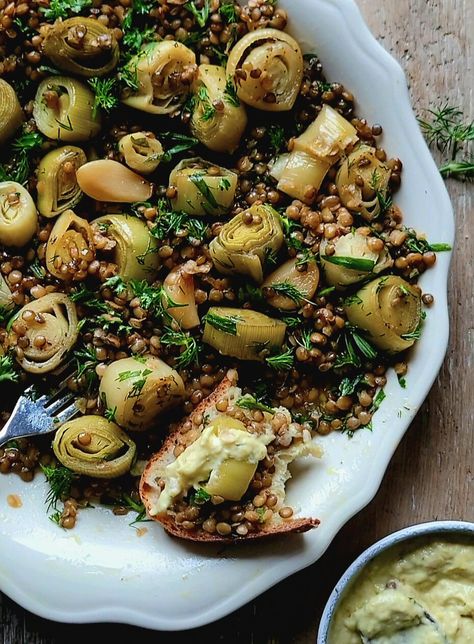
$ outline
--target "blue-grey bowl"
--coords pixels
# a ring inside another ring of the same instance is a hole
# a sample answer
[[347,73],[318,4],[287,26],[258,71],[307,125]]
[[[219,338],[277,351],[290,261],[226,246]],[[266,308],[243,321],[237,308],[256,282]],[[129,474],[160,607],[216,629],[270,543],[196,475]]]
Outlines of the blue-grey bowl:
[[325,607],[320,623],[317,638],[317,644],[327,644],[333,617],[345,592],[369,562],[384,551],[401,542],[406,542],[418,537],[428,535],[436,535],[457,534],[461,536],[470,535],[474,536],[474,523],[459,521],[436,521],[409,526],[389,535],[375,543],[363,552],[350,566],[339,580],[331,594]]

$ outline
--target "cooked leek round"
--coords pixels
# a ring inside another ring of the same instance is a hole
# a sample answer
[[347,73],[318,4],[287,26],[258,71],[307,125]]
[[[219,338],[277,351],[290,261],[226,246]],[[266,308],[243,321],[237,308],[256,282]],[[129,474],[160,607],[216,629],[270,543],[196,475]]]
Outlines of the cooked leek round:
[[263,266],[268,255],[278,251],[283,243],[284,237],[278,213],[270,205],[254,205],[248,210],[237,215],[222,227],[217,237],[212,240],[209,247],[211,257],[217,270],[225,274],[240,274],[249,275],[256,282],[260,284],[263,280]]
[[122,98],[124,104],[139,110],[155,114],[169,114],[178,110],[190,92],[190,88],[197,72],[196,58],[193,51],[181,43],[173,40],[164,40],[147,45],[146,49],[132,58],[127,65],[128,69],[136,71],[138,91]]
[[40,83],[35,97],[33,115],[39,130],[46,136],[52,139],[68,142],[86,141],[91,139],[99,133],[101,125],[100,113],[94,110],[94,93],[85,85],[76,79],[62,76],[55,76],[45,79]]
[[270,274],[262,284],[262,288],[268,288],[270,293],[266,296],[269,304],[274,307],[281,310],[294,310],[299,308],[305,303],[311,300],[317,289],[319,281],[319,270],[315,260],[310,261],[303,267],[299,270],[297,259],[290,259]]
[[288,111],[293,107],[299,92],[303,76],[303,58],[299,44],[288,34],[279,30],[269,28],[260,29],[250,32],[240,39],[232,49],[229,56],[226,72],[237,83],[237,92],[240,99],[253,107],[267,111]]
[[12,297],[12,293],[8,284],[3,275],[0,272],[0,306],[5,310],[10,310],[14,308],[14,305]]
[[132,279],[153,281],[160,264],[160,259],[158,253],[158,241],[150,235],[149,230],[145,223],[136,217],[118,214],[99,217],[92,223],[100,225],[104,224],[107,229],[107,236],[113,239],[116,243],[113,260],[118,265],[118,273],[126,282]]
[[360,213],[367,221],[377,218],[381,211],[381,202],[387,198],[388,188],[391,173],[390,169],[377,158],[375,148],[365,145],[361,145],[346,158],[339,169],[336,179],[336,183],[341,201],[349,210]]
[[184,396],[184,383],[177,372],[161,360],[151,355],[147,355],[139,358],[135,357],[119,359],[113,362],[106,368],[100,384],[100,396],[103,403],[107,408],[114,411],[114,417],[119,425],[129,430],[140,431],[148,429],[153,426],[158,415],[162,412],[178,404]]
[[203,341],[212,346],[222,354],[244,360],[264,361],[266,357],[281,350],[284,340],[286,329],[285,323],[253,310],[221,307],[211,307],[206,315],[203,337]]
[[[182,329],[190,329],[199,325],[200,320],[195,299],[195,287],[193,275],[186,271],[186,265],[180,265],[172,269],[166,277],[163,283],[163,287],[166,294],[164,298],[164,305],[167,311],[178,323]],[[178,306],[166,306],[170,300]]]
[[276,166],[271,173],[278,181],[278,189],[292,197],[309,204],[313,202],[326,175],[331,165],[326,161],[312,156],[304,152],[295,151],[287,155],[282,155],[283,159],[275,164]]
[[131,168],[142,174],[149,174],[155,171],[161,160],[163,153],[163,148],[159,140],[150,132],[136,132],[138,133],[129,134],[121,138],[118,144],[119,150],[123,156],[126,164]]
[[63,71],[88,78],[103,76],[114,69],[119,59],[119,47],[113,31],[104,26],[99,20],[83,17],[75,17],[60,21],[56,21],[46,34],[43,43],[43,50],[46,56],[50,59],[54,66]]
[[222,167],[214,165],[199,158],[184,159],[171,171],[169,179],[170,185],[176,187],[177,195],[171,200],[174,210],[186,212],[191,215],[221,215],[227,213],[233,204],[237,183],[237,175],[233,172]]
[[[385,245],[380,251],[373,251],[369,244],[369,239],[374,239],[354,231],[340,237],[335,241],[322,240],[320,247],[320,253],[321,263],[325,273],[326,281],[331,285],[339,289],[361,281],[372,274],[376,275],[389,268],[393,265],[393,261]],[[334,253],[330,255],[326,254],[329,245],[334,248]]]
[[72,146],[64,146],[51,151],[42,158],[38,167],[37,200],[37,206],[40,213],[46,217],[55,217],[65,210],[74,208],[82,197],[82,192],[77,184],[76,175],[77,169],[86,163],[87,158],[82,149]]
[[213,65],[200,65],[199,74],[194,85],[194,106],[190,125],[193,135],[208,148],[217,152],[233,153],[238,146],[247,123],[247,117],[245,108],[235,94],[232,79],[229,86],[225,71],[221,66]]
[[52,445],[55,456],[61,464],[78,474],[98,478],[112,479],[128,473],[136,457],[136,445],[118,425],[94,414],[67,421],[57,430]]
[[355,144],[358,139],[355,127],[333,108],[328,105],[324,105],[313,123],[298,137],[294,141],[292,150],[304,152],[313,157],[323,160],[332,165],[338,160],[348,147]]
[[88,162],[79,168],[77,175],[77,181],[82,191],[95,200],[117,203],[134,203],[148,200],[152,193],[152,185],[145,179],[117,161],[102,159]]
[[36,208],[32,198],[29,193],[21,184],[11,181],[0,182],[0,242],[8,246],[22,247],[31,240],[36,231],[38,218]]
[[344,308],[349,322],[369,333],[371,342],[381,349],[391,354],[400,352],[412,346],[417,338],[422,316],[420,291],[398,276],[389,275],[372,281],[359,290],[356,295],[346,299]]
[[[19,312],[17,318],[22,319],[23,312],[30,311],[36,314],[33,321],[28,321],[25,336],[29,343],[27,347],[16,353],[16,358],[21,367],[26,371],[37,374],[43,374],[54,370],[64,359],[77,340],[78,334],[78,320],[75,305],[64,293],[50,293],[25,305]],[[12,330],[8,339],[9,346],[16,347],[18,338]]]
[[86,276],[88,267],[95,257],[95,251],[91,226],[85,219],[79,217],[71,210],[67,210],[58,218],[51,232],[46,248],[46,265],[50,273],[60,279],[67,281],[71,280],[82,281]]
[[14,88],[7,82],[0,78],[0,144],[4,143],[13,136],[16,131],[24,121],[24,116]]

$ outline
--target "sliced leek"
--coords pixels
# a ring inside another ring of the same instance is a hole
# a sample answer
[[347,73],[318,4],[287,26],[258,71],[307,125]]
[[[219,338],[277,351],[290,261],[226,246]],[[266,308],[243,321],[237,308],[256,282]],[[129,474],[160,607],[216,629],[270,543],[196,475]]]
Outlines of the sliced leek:
[[283,167],[283,162],[275,164],[276,168],[277,176],[274,168],[271,173],[278,181],[278,189],[296,199],[298,199],[306,203],[310,203],[314,200],[325,177],[331,165],[327,162],[301,151],[295,151],[287,155],[282,155],[285,162]]
[[84,17],[73,17],[62,21],[56,21],[46,33],[43,43],[43,50],[46,56],[50,59],[54,66],[63,71],[88,78],[102,76],[113,70],[117,64],[119,57],[119,47],[113,31],[109,29],[98,20]]
[[176,188],[176,195],[171,201],[174,209],[192,215],[221,215],[227,213],[232,207],[237,186],[237,175],[233,172],[222,167],[214,165],[199,158],[184,159],[171,171],[169,179],[170,185]]
[[269,28],[260,29],[250,32],[240,39],[232,49],[229,56],[226,71],[227,75],[235,80],[237,87],[237,93],[240,99],[252,107],[267,111],[288,111],[293,107],[299,92],[303,75],[303,56],[299,45],[291,36],[279,30]]
[[[363,280],[372,274],[378,274],[392,266],[394,262],[384,244],[380,251],[372,250],[369,239],[373,239],[354,231],[329,242],[325,240],[321,241],[320,251],[321,264],[324,270],[326,280],[330,285],[340,289]],[[334,252],[331,256],[327,254],[328,245],[332,247]]]
[[194,97],[193,103],[194,105],[190,125],[193,135],[208,148],[217,152],[233,153],[239,144],[247,123],[247,117],[245,107],[236,96],[232,79],[228,79],[224,70],[221,66],[213,65],[200,65],[199,74],[193,87]]
[[417,338],[422,316],[421,303],[421,295],[419,290],[398,276],[388,275],[369,282],[353,296],[345,300],[345,312],[350,323],[368,332],[371,342],[381,349],[391,354],[400,352],[412,346]]
[[284,237],[278,213],[270,205],[254,205],[248,210],[237,215],[222,227],[217,237],[212,240],[209,247],[211,257],[217,270],[225,274],[238,274],[249,275],[256,282],[260,284],[263,280],[263,266],[268,255],[278,251],[283,243]]
[[178,110],[190,92],[190,88],[197,72],[196,58],[193,51],[181,43],[173,40],[163,40],[151,44],[129,61],[128,68],[136,73],[138,88],[136,92],[123,97],[122,101],[127,105],[136,109],[154,114],[169,114]]
[[145,179],[117,161],[104,159],[87,162],[77,171],[77,181],[82,191],[89,196],[98,201],[104,201],[118,203],[129,203],[142,202],[148,200],[152,193],[152,185]]
[[361,145],[349,155],[342,164],[336,177],[336,183],[341,201],[349,210],[360,213],[367,221],[377,218],[381,211],[381,204],[387,199],[389,183],[391,173],[390,169],[377,158],[375,148],[365,145]]
[[94,110],[94,95],[88,87],[76,79],[63,76],[55,76],[45,79],[40,83],[35,97],[33,115],[39,130],[47,137],[61,141],[70,142],[86,141],[91,139],[99,133],[101,125],[100,113]]
[[316,261],[312,260],[299,267],[296,259],[288,260],[269,275],[262,284],[262,288],[268,289],[267,300],[270,305],[281,310],[294,310],[299,308],[304,304],[312,299],[317,289],[319,281],[319,271]]
[[261,313],[247,309],[216,307],[211,307],[206,315],[203,337],[203,341],[215,348],[222,354],[244,360],[264,361],[269,355],[279,352],[283,344],[286,330],[286,324]]
[[[78,338],[78,320],[75,305],[64,293],[50,293],[25,305],[18,313],[18,319],[22,319],[23,312],[32,311],[35,315],[34,320],[27,323],[27,329],[24,337],[30,343],[21,352],[16,354],[16,358],[20,366],[26,371],[36,374],[42,374],[52,371],[64,360]],[[12,329],[8,338],[8,345],[16,348],[18,338]]]
[[7,282],[2,274],[0,272],[0,307],[4,310],[10,310],[14,308],[14,303],[12,297],[12,293],[10,288]]
[[136,457],[136,445],[118,425],[99,416],[90,415],[74,419],[66,422],[57,430],[52,445],[55,456],[61,464],[77,474],[98,478],[112,479],[123,475],[129,472]]
[[24,120],[23,112],[14,88],[6,81],[0,78],[0,144],[4,143],[13,136]]
[[81,281],[86,277],[88,265],[95,259],[95,248],[93,242],[93,235],[91,227],[87,220],[79,217],[70,209],[60,215],[52,229],[46,248],[46,266],[50,273],[60,279],[68,281],[73,280]]
[[40,213],[46,217],[55,217],[65,210],[74,208],[82,197],[82,192],[77,183],[76,176],[77,169],[86,163],[87,158],[82,149],[72,146],[64,146],[51,151],[42,158],[38,167],[37,180],[37,206]]
[[159,140],[150,132],[136,132],[125,136],[121,138],[118,144],[119,151],[123,156],[126,164],[134,170],[142,174],[149,174],[155,171],[161,160],[163,153],[163,148]]
[[102,378],[99,391],[102,402],[109,409],[114,410],[114,417],[119,425],[129,430],[140,431],[148,429],[153,426],[158,415],[162,412],[178,404],[184,398],[184,383],[177,372],[161,360],[150,355],[138,358],[134,357],[120,359],[113,362],[106,368]]
[[113,260],[117,265],[119,274],[126,282],[132,279],[153,281],[160,264],[160,259],[158,253],[158,243],[155,238],[150,235],[149,230],[145,223],[136,217],[118,214],[104,216],[94,220],[93,224],[106,226],[106,235],[116,242],[113,254]]
[[36,231],[38,218],[35,204],[30,194],[21,184],[10,181],[0,182],[0,242],[6,246],[22,247],[31,240]]

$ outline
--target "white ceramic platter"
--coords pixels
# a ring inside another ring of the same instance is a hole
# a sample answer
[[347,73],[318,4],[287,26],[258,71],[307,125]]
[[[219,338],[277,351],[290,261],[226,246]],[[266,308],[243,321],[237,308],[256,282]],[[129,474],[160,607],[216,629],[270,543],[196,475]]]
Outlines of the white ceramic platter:
[[[352,440],[336,433],[321,440],[326,451],[322,463],[300,462],[294,482],[289,485],[288,502],[303,515],[320,517],[322,526],[306,534],[259,545],[222,549],[185,544],[168,537],[157,524],[147,523],[144,536],[128,525],[130,517],[115,517],[107,510],[99,508],[82,512],[77,527],[71,532],[58,529],[46,516],[44,501],[47,487],[40,476],[31,484],[22,484],[16,476],[0,477],[0,588],[22,606],[44,617],[65,622],[123,622],[156,629],[176,630],[200,626],[228,614],[284,578],[318,560],[343,524],[373,498],[393,453],[435,379],[445,353],[448,336],[446,289],[450,253],[441,253],[435,268],[422,275],[422,289],[435,295],[435,304],[429,312],[422,337],[411,360],[406,389],[401,389],[392,373],[385,390],[388,396],[375,416],[373,432],[360,430]],[[403,186],[397,198],[408,224],[426,233],[430,241],[452,243],[454,234],[453,214],[447,192],[421,135],[411,109],[404,75],[398,64],[378,44],[368,30],[352,0],[281,0],[281,6],[290,11],[290,30],[303,45],[306,52],[316,52],[321,59],[328,79],[341,82],[356,95],[358,113],[384,128],[383,145],[391,155],[403,159]],[[19,494],[24,504],[16,510],[7,504],[7,494]]]

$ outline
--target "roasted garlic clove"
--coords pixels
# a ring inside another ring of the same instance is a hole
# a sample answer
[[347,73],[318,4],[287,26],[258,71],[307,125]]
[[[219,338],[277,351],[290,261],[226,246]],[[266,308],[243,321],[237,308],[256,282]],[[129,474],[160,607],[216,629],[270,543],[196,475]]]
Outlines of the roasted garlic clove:
[[88,162],[79,168],[76,175],[78,184],[82,191],[90,197],[98,201],[109,202],[132,203],[147,201],[151,197],[152,191],[152,185],[142,177],[117,161],[109,160],[98,160]]

